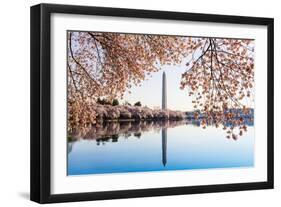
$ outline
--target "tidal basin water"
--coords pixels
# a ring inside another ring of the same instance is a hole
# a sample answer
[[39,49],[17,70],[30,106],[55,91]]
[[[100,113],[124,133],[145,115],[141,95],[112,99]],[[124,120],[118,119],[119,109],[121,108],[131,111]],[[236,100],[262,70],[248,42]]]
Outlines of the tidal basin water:
[[218,168],[243,167],[254,167],[254,128],[252,124],[248,125],[247,133],[235,140],[226,138],[226,132],[213,126],[209,126],[204,130],[194,122],[186,121],[154,122],[133,122],[107,123],[102,126],[94,127],[85,136],[68,142],[68,175],[102,174],[107,173],[140,172],[174,170],[188,170]]

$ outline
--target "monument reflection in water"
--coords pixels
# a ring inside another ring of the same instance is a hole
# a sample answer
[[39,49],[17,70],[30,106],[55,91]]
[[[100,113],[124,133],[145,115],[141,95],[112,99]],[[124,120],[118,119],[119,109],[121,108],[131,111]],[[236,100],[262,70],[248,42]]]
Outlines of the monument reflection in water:
[[129,122],[108,122],[98,126],[93,127],[85,136],[74,140],[68,141],[68,175],[98,174],[107,173],[138,172],[172,170],[180,170],[203,169],[217,168],[240,167],[250,167],[254,165],[254,132],[253,123],[247,121],[248,128],[248,132],[238,140],[226,139],[225,132],[214,127],[210,126],[203,130],[199,125],[200,121],[190,120],[184,120],[180,121],[151,121]]

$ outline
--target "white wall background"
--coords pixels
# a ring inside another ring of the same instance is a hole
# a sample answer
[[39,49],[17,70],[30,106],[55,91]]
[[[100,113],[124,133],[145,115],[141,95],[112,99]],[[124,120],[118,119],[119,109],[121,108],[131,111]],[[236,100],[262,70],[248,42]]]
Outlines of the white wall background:
[[39,1],[35,0],[29,1],[14,1],[10,0],[1,2],[0,60],[0,127],[1,131],[0,156],[0,206],[36,206],[37,204],[29,201],[29,120],[29,101],[30,97],[29,88],[30,75],[29,70],[29,6],[42,2],[47,3],[78,4],[85,5],[118,7],[144,9],[167,10],[188,12],[211,13],[237,15],[271,17],[275,17],[275,136],[275,190],[267,190],[236,192],[204,194],[176,196],[147,198],[127,199],[108,201],[100,201],[77,203],[70,203],[56,204],[52,206],[90,206],[94,205],[99,206],[150,206],[154,205],[161,206],[226,206],[230,207],[235,206],[277,206],[281,201],[281,181],[280,177],[281,169],[281,163],[279,159],[281,155],[280,143],[281,127],[277,125],[281,123],[281,114],[280,110],[281,100],[279,93],[281,86],[281,80],[277,77],[281,77],[279,57],[281,56],[280,44],[281,30],[281,19],[280,6],[277,0],[257,1],[234,0],[230,1],[220,0],[200,0],[196,1],[178,0],[158,0],[140,0],[136,1],[128,0],[109,0],[105,1],[101,0],[92,1],[88,0],[52,1]]

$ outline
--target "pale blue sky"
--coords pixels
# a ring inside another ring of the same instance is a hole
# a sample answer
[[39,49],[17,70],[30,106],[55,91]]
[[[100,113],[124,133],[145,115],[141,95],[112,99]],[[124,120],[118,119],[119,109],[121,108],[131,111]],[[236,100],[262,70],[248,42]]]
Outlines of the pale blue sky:
[[145,105],[151,108],[157,107],[161,108],[162,98],[162,75],[164,70],[166,74],[167,84],[167,108],[173,110],[189,111],[193,110],[191,103],[191,97],[188,96],[187,90],[180,90],[181,75],[186,71],[186,66],[182,65],[178,66],[162,66],[160,71],[156,72],[157,73],[152,73],[152,77],[147,77],[145,81],[142,82],[141,86],[133,86],[131,89],[131,94],[126,91],[123,100],[121,100],[121,104],[127,101],[132,104],[138,101],[142,101],[141,102],[144,107]]

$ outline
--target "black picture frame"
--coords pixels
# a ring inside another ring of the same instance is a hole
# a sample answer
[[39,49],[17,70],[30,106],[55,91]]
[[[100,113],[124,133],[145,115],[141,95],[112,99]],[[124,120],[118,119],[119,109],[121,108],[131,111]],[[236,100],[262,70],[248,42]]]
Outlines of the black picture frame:
[[[30,59],[31,65],[31,143],[30,160],[31,164],[30,185],[30,199],[35,202],[42,203],[64,202],[127,198],[154,196],[160,196],[186,194],[204,193],[230,191],[252,190],[259,189],[269,189],[273,188],[274,178],[274,149],[273,145],[274,127],[274,60],[274,19],[267,18],[204,14],[174,12],[162,11],[110,8],[81,6],[46,4],[40,4],[31,7],[31,40],[31,55]],[[267,105],[267,127],[267,181],[263,182],[255,182],[231,184],[208,185],[198,186],[176,187],[114,191],[98,192],[91,192],[67,194],[50,194],[51,187],[50,178],[51,162],[50,158],[51,144],[50,138],[51,122],[51,95],[50,46],[50,34],[51,30],[50,15],[54,13],[59,13],[123,17],[146,18],[152,19],[175,20],[214,23],[226,23],[256,25],[262,25],[267,26],[267,57],[268,61],[267,68]]]

